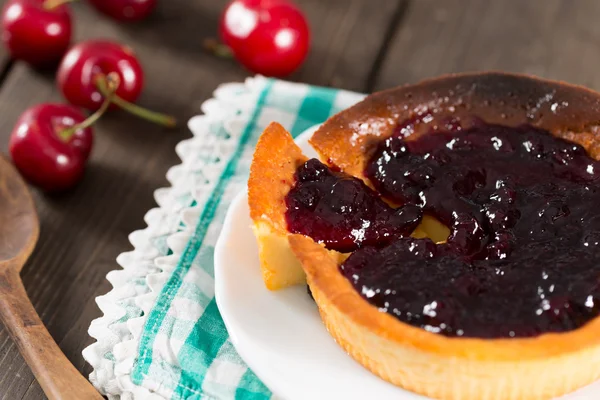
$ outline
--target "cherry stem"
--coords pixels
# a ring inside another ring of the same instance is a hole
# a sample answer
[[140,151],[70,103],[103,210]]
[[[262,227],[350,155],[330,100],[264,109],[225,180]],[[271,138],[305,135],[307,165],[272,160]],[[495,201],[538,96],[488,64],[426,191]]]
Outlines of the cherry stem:
[[233,54],[230,48],[224,44],[213,38],[208,38],[203,40],[203,48],[210,53],[218,57],[223,58],[233,58]]
[[119,75],[113,72],[107,75],[106,79],[107,89],[107,95],[101,107],[82,122],[59,132],[59,137],[66,142],[74,135],[76,131],[88,128],[98,121],[101,116],[106,112],[113,101],[121,81]]
[[55,9],[63,5],[73,2],[77,1],[79,0],[45,0],[43,4],[43,8],[48,11],[54,10]]
[[[124,110],[141,118],[160,125],[168,127],[175,127],[177,123],[176,119],[169,115],[152,111],[139,106],[123,99],[117,95],[112,96],[111,102]],[[95,80],[96,86],[101,93],[106,99],[110,94],[107,84],[106,77],[101,74],[96,76]]]

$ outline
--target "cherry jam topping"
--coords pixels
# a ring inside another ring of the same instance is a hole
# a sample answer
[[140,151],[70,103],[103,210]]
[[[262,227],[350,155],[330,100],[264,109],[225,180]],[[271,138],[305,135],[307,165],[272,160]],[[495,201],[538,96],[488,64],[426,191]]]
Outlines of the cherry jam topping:
[[422,211],[418,206],[408,205],[395,209],[384,202],[379,195],[358,179],[342,173],[333,171],[316,159],[311,159],[299,168],[295,175],[296,183],[286,197],[288,229],[293,233],[303,234],[325,244],[328,248],[343,252],[349,252],[364,246],[384,246],[399,238],[409,235],[421,223]]
[[[298,170],[296,187],[288,194],[288,223],[294,232],[303,233],[326,243],[328,247],[345,251],[355,250],[339,270],[370,304],[408,324],[447,336],[492,338],[531,337],[550,332],[563,332],[579,328],[600,314],[600,163],[590,158],[582,147],[552,136],[549,132],[532,126],[508,127],[480,122],[467,130],[455,125],[411,139],[400,132],[382,142],[367,166],[366,174],[379,193],[404,208],[393,210],[362,182],[333,172],[314,159]],[[446,243],[437,245],[429,240],[406,237],[409,227],[413,228],[421,215],[415,207],[435,217],[450,227],[451,233]],[[396,213],[402,212],[401,224],[397,225]],[[359,236],[352,231],[364,226]]]
[[412,141],[396,135],[382,143],[368,165],[367,174],[380,193],[398,203],[416,204],[451,228],[451,233],[446,244],[434,246],[426,240],[400,240],[380,253],[377,258],[371,254],[355,253],[341,269],[368,301],[407,323],[449,336],[496,338],[501,337],[529,337],[548,332],[562,332],[580,327],[600,314],[600,163],[590,158],[581,146],[553,137],[549,132],[530,126],[513,128],[480,122],[470,129],[428,133]]

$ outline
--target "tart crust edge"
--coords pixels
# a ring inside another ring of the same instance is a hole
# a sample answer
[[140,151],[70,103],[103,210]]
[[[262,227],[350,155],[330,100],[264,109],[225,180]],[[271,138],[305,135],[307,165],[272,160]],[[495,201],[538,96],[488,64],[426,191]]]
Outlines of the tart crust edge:
[[371,305],[360,296],[345,277],[340,274],[338,268],[343,259],[303,235],[290,235],[289,241],[294,252],[300,260],[307,275],[307,280],[325,326],[336,341],[346,352],[367,369],[389,382],[414,392],[444,400],[462,400],[474,398],[488,400],[553,398],[573,391],[597,380],[600,376],[600,316],[578,330],[557,334],[545,334],[535,338],[496,339],[450,338],[408,325]]
[[285,197],[294,184],[294,175],[298,167],[304,163],[307,159],[284,127],[277,123],[273,122],[264,131],[258,141],[251,166],[248,184],[248,203],[250,210],[250,216],[253,222],[253,230],[257,241],[262,274],[264,283],[269,290],[277,290],[299,284],[305,283],[306,279],[301,265],[289,246],[287,226],[285,215],[286,210]]

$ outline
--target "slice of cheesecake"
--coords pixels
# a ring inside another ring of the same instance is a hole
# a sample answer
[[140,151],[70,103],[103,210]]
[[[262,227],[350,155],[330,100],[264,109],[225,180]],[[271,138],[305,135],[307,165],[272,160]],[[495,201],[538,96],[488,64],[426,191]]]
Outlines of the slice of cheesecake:
[[[291,136],[280,124],[273,122],[265,130],[258,141],[251,168],[248,184],[248,199],[253,228],[258,243],[260,263],[264,282],[268,289],[275,290],[306,283],[306,277],[300,263],[290,248],[288,241],[289,232],[286,219],[286,196],[295,184],[295,174],[297,169],[308,160]],[[425,216],[420,226],[411,235],[418,238],[428,237],[437,242],[444,241],[448,236],[448,228],[429,216]]]

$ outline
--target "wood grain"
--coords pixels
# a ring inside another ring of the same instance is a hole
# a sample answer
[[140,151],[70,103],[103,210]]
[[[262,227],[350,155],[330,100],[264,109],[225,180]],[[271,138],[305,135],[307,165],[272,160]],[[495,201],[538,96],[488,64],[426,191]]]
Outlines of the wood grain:
[[57,345],[39,317],[29,300],[19,274],[22,265],[20,261],[11,260],[2,265],[0,273],[0,316],[21,354],[34,374],[37,381],[47,396],[53,400],[74,400],[87,399],[94,400],[103,398],[90,383],[72,364],[65,356]]
[[[111,289],[105,278],[106,273],[119,267],[115,261],[117,254],[130,249],[127,237],[130,232],[144,227],[143,216],[154,205],[153,190],[167,185],[165,174],[169,167],[179,162],[174,150],[175,144],[190,135],[186,126],[187,119],[199,112],[200,105],[221,82],[240,81],[249,74],[231,60],[218,59],[201,51],[202,39],[215,35],[219,15],[226,1],[163,0],[155,14],[141,24],[121,25],[99,16],[84,2],[74,4],[77,40],[99,37],[116,39],[135,49],[145,67],[147,83],[140,105],[174,114],[181,122],[177,129],[169,131],[117,112],[106,117],[96,126],[96,143],[85,179],[72,192],[59,196],[48,196],[36,191],[34,195],[41,223],[41,236],[37,247],[22,275],[27,290],[42,319],[69,359],[87,376],[91,369],[81,357],[81,350],[92,342],[86,331],[91,321],[101,315],[93,299]],[[304,0],[298,2],[308,15],[313,33],[313,49],[305,66],[291,79],[324,85],[329,84],[359,90],[364,86],[398,1],[387,1],[378,8],[370,6],[370,0],[332,1]],[[5,153],[9,134],[20,113],[27,107],[44,101],[61,101],[50,73],[41,74],[18,62],[10,72],[0,90],[0,147]],[[37,383],[5,331],[0,329],[0,399],[41,399],[43,395]]]
[[26,261],[31,255],[39,237],[39,222],[33,201],[26,184],[17,171],[7,159],[0,156],[0,317],[11,337],[47,395],[52,399],[61,400],[98,399],[102,398],[95,388],[74,367],[61,351],[47,330],[30,301],[21,280],[20,273]]
[[375,8],[372,1],[364,0],[331,1],[313,0],[296,1],[302,6],[308,16],[313,34],[312,43],[313,47],[306,62],[299,72],[291,76],[292,80],[359,91],[364,91],[370,74],[386,35],[388,26],[394,22],[395,12],[405,1],[401,0],[392,0],[378,1]]
[[409,6],[403,22],[396,33],[378,78],[376,88],[381,89],[412,82],[443,73],[492,69],[533,74],[548,78],[558,79],[600,89],[600,75],[595,67],[600,61],[598,46],[600,35],[595,18],[600,12],[600,2],[589,0],[508,1],[494,2],[483,0],[448,0],[443,2],[432,0],[414,0]]

